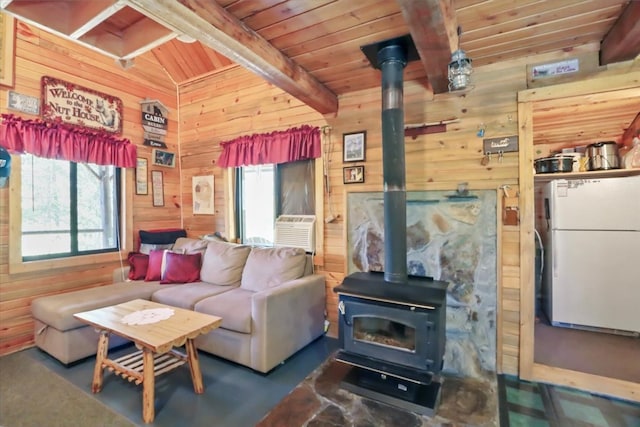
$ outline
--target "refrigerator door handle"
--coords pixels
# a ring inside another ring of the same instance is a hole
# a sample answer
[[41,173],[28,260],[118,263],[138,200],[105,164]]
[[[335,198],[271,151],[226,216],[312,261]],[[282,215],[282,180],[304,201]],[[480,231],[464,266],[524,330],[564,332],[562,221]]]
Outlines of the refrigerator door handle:
[[552,253],[552,268],[553,276],[554,278],[558,278],[559,274],[558,273],[558,265],[557,261],[558,253],[557,237],[555,232],[552,231],[551,234],[552,246],[553,250],[551,251]]
[[550,209],[549,198],[544,198],[545,220],[546,219],[547,230],[549,230],[550,226]]

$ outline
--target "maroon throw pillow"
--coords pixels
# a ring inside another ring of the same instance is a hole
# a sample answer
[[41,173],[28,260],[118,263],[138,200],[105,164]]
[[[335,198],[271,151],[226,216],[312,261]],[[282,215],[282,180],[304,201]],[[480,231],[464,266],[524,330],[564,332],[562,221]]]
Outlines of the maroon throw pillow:
[[143,280],[145,279],[148,267],[149,257],[148,255],[137,252],[130,252],[128,256],[129,268],[130,266],[128,277],[131,280]]
[[201,257],[201,253],[185,254],[167,252],[165,255],[164,269],[160,283],[162,284],[177,283],[186,283],[195,282],[200,280]]
[[144,281],[152,281],[161,280],[162,272],[162,266],[164,250],[152,250],[149,254],[149,258],[147,271],[145,277]]

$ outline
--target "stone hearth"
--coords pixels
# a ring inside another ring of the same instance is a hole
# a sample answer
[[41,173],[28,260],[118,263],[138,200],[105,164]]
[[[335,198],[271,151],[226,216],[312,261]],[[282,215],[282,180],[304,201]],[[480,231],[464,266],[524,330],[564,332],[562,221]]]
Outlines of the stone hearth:
[[391,406],[354,394],[341,388],[340,383],[351,367],[331,358],[313,372],[260,421],[258,427],[269,427],[282,426],[293,427],[348,426],[354,427],[377,426],[427,427],[436,426],[454,426],[459,425],[485,427],[499,426],[497,386],[497,380],[485,380],[448,376],[444,377],[441,395],[441,401],[434,417],[428,417]]
[[[407,273],[417,276],[426,276],[448,282],[446,318],[446,341],[443,372],[448,375],[483,379],[488,375],[495,375],[496,367],[497,247],[496,190],[479,190],[470,192],[467,197],[455,198],[450,191],[407,192]],[[383,192],[352,193],[347,196],[348,274],[358,271],[384,271],[384,213]]]

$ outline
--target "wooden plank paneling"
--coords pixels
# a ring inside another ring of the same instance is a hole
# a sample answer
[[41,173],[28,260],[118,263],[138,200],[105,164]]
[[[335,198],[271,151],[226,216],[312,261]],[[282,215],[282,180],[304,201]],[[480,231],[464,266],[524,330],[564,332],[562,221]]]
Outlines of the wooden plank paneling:
[[[157,99],[170,109],[167,142],[171,151],[177,151],[178,145],[177,120],[177,103],[175,86],[152,56],[144,56],[136,59],[137,66],[125,71],[111,59],[19,21],[16,46],[16,73],[15,86],[11,89],[23,94],[40,97],[40,77],[46,75],[54,77],[116,96],[123,101],[123,137],[139,145],[138,155],[150,159],[150,148],[142,146],[143,135],[140,120],[140,100],[147,98]],[[31,301],[37,297],[102,285],[111,282],[111,271],[120,266],[119,262],[108,262],[79,267],[55,268],[47,270],[31,271],[27,268],[25,273],[13,274],[9,268],[9,249],[16,246],[9,241],[9,212],[12,207],[9,186],[0,190],[0,354],[10,353],[33,344],[33,324],[30,307]],[[179,210],[171,208],[171,202],[164,208],[151,208],[151,195],[132,197],[134,225],[128,227],[135,232],[141,228],[179,227],[181,223]],[[178,188],[179,167],[170,170],[165,167],[165,200],[171,201],[173,188]],[[6,91],[0,91],[0,112],[6,113]],[[16,113],[26,118],[30,118],[27,114]],[[20,179],[13,173],[11,180]]]
[[[204,81],[193,82],[180,87],[180,125],[182,130],[180,150],[183,157],[182,166],[183,181],[181,197],[183,204],[184,226],[191,234],[198,235],[212,233],[218,231],[230,237],[230,230],[225,230],[226,214],[224,192],[225,172],[214,163],[220,155],[220,142],[244,135],[286,129],[306,124],[314,126],[322,126],[326,123],[321,115],[295,98],[243,69],[237,68],[214,75]],[[216,211],[215,216],[196,216],[192,215],[191,194],[191,178],[205,173],[214,175]]]

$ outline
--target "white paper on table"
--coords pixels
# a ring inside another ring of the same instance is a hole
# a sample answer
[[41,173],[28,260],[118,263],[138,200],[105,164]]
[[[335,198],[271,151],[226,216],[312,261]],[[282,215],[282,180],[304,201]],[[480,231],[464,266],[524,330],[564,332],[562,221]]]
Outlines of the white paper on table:
[[156,308],[152,309],[147,309],[138,311],[125,315],[121,320],[124,324],[133,325],[140,325],[157,323],[157,322],[168,319],[174,315],[174,310],[170,308]]

